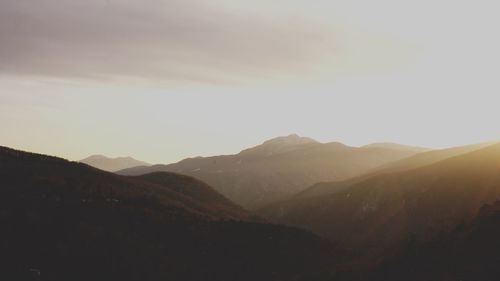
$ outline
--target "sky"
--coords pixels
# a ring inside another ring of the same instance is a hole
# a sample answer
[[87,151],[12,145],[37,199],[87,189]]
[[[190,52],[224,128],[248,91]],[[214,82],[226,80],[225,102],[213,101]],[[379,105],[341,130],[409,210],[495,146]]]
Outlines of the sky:
[[251,0],[86,0],[0,0],[0,145],[78,160],[92,154],[104,154],[112,157],[130,156],[153,163],[169,163],[188,157],[236,153],[273,137],[295,133],[324,142],[337,141],[356,146],[377,142],[392,142],[436,148],[489,141],[500,140],[500,79],[500,39],[497,1],[424,0],[418,1],[370,0]]

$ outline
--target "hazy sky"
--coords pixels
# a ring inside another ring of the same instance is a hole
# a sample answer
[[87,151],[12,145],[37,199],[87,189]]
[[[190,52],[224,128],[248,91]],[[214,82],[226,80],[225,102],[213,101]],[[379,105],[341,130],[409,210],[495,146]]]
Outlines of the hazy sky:
[[0,0],[0,145],[56,155],[75,160],[97,153],[113,156],[130,155],[145,161],[167,163],[191,156],[233,153],[276,136],[295,133],[324,141],[339,141],[352,145],[386,141],[433,147],[442,147],[500,139],[500,22],[498,1],[423,0],[417,1],[385,0],[315,0],[205,0]]

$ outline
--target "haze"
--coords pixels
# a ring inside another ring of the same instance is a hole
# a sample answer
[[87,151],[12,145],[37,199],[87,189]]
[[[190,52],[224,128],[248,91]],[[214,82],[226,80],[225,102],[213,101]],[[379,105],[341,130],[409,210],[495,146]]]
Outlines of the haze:
[[299,134],[323,141],[339,141],[352,145],[386,141],[429,147],[445,147],[500,139],[498,100],[500,87],[498,83],[500,56],[498,5],[496,1],[462,1],[426,0],[414,2],[388,0],[374,1],[248,1],[154,0],[140,1],[0,0],[0,139],[2,145],[60,156],[75,160],[97,153],[113,156],[130,155],[152,163],[176,161],[189,156],[233,153],[278,135]]

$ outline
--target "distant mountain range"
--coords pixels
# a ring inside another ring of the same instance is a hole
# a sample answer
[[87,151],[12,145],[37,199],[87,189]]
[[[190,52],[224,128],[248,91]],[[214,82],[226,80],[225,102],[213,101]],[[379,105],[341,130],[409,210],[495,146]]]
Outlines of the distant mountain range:
[[315,275],[325,269],[324,264],[336,264],[334,247],[329,243],[308,232],[293,228],[259,223],[252,215],[219,194],[206,184],[190,177],[169,173],[157,173],[136,177],[126,177],[102,171],[80,163],[71,162],[58,158],[0,147],[0,223],[2,227],[0,238],[1,280],[50,280],[54,281],[73,280],[193,280],[311,280],[311,275]]
[[142,161],[137,160],[131,157],[124,157],[110,158],[103,155],[93,155],[86,158],[79,161],[79,162],[87,164],[94,167],[105,171],[114,172],[121,170],[138,166],[150,166],[150,164]]
[[406,240],[410,235],[420,240],[426,240],[451,230],[462,222],[472,219],[482,205],[491,203],[500,197],[500,144],[462,147],[438,151],[425,152],[389,165],[383,170],[342,182],[328,183],[314,186],[289,200],[282,201],[263,208],[258,213],[270,221],[305,228],[336,241],[348,247],[360,250],[365,254],[386,252],[399,243]]
[[365,173],[380,166],[411,156],[429,149],[387,143],[381,144],[375,144],[363,147],[351,147],[337,142],[327,143],[320,143],[312,139],[295,135],[290,135],[269,140],[258,146],[244,150],[235,155],[190,158],[170,165],[155,165],[147,167],[137,167],[121,170],[116,173],[123,175],[139,175],[159,171],[169,171],[189,175],[206,182],[232,201],[249,209],[256,209],[275,201],[284,199],[305,189],[315,183],[327,181],[348,179]]

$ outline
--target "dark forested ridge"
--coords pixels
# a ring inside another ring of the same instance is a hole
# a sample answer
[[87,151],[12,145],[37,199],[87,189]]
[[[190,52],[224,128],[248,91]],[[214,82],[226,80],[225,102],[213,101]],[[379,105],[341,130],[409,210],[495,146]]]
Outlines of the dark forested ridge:
[[191,178],[172,174],[159,173],[140,177],[123,177],[95,169],[83,164],[70,162],[58,158],[23,152],[0,146],[0,224],[2,228],[0,235],[0,280],[45,280],[49,281],[66,280],[309,280],[311,275],[319,274],[325,265],[336,263],[332,245],[308,232],[292,228],[251,222],[251,215],[215,192],[207,185]]
[[370,280],[406,280],[410,281],[429,280],[449,280],[474,281],[478,280],[487,281],[500,280],[500,200],[491,204],[487,204],[482,207],[477,215],[472,221],[461,223],[449,233],[444,234],[428,242],[419,242],[411,238],[399,254],[369,275]]

